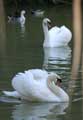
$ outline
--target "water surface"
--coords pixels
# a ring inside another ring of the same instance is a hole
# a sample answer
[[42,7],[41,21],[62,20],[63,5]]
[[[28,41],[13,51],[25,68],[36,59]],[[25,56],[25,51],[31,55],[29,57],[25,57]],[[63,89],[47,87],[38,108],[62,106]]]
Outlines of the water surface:
[[[22,72],[29,69],[36,68],[42,68],[48,70],[46,71],[51,71],[55,72],[61,76],[63,80],[63,85],[62,83],[63,88],[69,95],[70,99],[69,103],[24,103],[14,99],[5,98],[5,97],[1,95],[0,100],[0,117],[4,120],[56,120],[74,120],[72,119],[78,120],[78,119],[82,120],[82,99],[83,101],[82,94],[82,88],[81,83],[82,85],[82,80],[80,71],[77,72],[79,72],[79,76],[76,80],[72,80],[71,77],[71,71],[72,51],[72,40],[67,47],[55,48],[47,48],[43,49],[43,41],[44,39],[42,27],[42,17],[38,17],[32,16],[30,12],[28,10],[26,17],[26,23],[24,27],[22,27],[18,24],[13,24],[6,21],[2,36],[0,40],[0,90],[13,90],[12,86],[11,85],[11,80],[14,75],[18,72]],[[52,21],[54,26],[55,25],[59,26],[64,24],[72,30],[72,11],[70,6],[57,6],[59,7],[47,8],[43,8],[45,9],[45,13],[44,17],[49,17]]]

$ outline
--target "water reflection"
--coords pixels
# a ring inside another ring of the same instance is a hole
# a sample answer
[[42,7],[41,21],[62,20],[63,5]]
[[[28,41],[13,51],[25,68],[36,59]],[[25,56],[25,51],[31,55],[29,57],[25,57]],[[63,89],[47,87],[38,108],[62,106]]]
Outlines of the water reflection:
[[5,16],[4,8],[3,1],[1,0],[0,3],[0,54],[1,56],[5,56],[6,52],[6,29]]
[[[16,23],[8,23],[10,28],[11,32],[14,33],[14,42],[15,40],[15,39],[24,40],[25,38],[25,31],[26,33],[25,25]],[[10,32],[9,33],[10,35]]]
[[71,55],[71,48],[68,46],[64,47],[60,47],[52,48],[44,48],[44,62],[43,67],[46,69],[50,68],[51,69],[57,69],[55,68],[60,69],[69,69],[68,65],[70,65]]
[[22,25],[21,23],[20,27],[22,36],[24,36],[25,30],[25,25]]
[[[82,87],[82,91],[81,89],[82,93],[82,98],[83,96],[83,47],[82,50],[82,59],[81,64],[82,64],[81,69],[81,73],[82,81],[81,83]],[[82,104],[81,109],[82,107],[82,113],[83,113],[83,98],[82,100]],[[82,118],[83,118],[83,114],[82,114]]]
[[[7,35],[6,32],[7,34],[6,25],[5,15],[4,4],[3,0],[0,0],[0,76],[1,80],[3,80],[1,77],[3,76],[5,69],[5,65],[8,64],[7,57],[6,58],[7,52],[7,43],[6,45],[7,40],[6,42],[7,38],[6,39]],[[2,86],[2,82],[0,81],[1,86]],[[6,76],[5,74],[4,77]],[[0,88],[1,88],[1,87],[0,86]]]
[[12,113],[12,116],[14,120],[45,120],[52,115],[55,115],[53,116],[57,119],[55,120],[58,120],[58,115],[62,115],[66,114],[65,108],[66,109],[68,107],[69,103],[31,103],[27,104],[22,104],[16,105],[15,104],[14,109]]

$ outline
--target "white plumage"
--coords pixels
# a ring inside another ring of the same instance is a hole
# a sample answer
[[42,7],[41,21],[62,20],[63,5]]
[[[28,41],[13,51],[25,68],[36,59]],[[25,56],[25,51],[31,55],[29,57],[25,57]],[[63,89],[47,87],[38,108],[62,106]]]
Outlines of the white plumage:
[[22,25],[26,24],[25,23],[26,18],[25,18],[24,14],[25,16],[25,10],[22,10],[20,14],[20,17],[16,17],[12,16],[13,17],[8,16],[8,22],[15,22],[13,23],[17,22],[21,24]]
[[[58,79],[61,79],[57,74],[53,73],[48,73],[47,71],[39,69],[33,69],[26,71],[23,73],[18,73],[12,80],[12,85],[15,90],[15,91],[11,92],[8,91],[8,94],[7,91],[3,91],[5,95],[10,96],[18,98],[20,97],[20,98],[28,101],[32,101],[47,102],[62,102],[69,101],[69,97],[65,91],[57,84]],[[14,96],[14,92],[15,92],[16,95]]]
[[59,47],[68,45],[68,44],[70,41],[72,37],[72,34],[70,30],[64,25],[60,27],[54,26],[56,27],[54,27],[49,30],[48,31],[48,26],[51,21],[47,18],[44,18],[43,21],[42,26],[43,24],[44,37],[45,37],[43,45],[45,47]]

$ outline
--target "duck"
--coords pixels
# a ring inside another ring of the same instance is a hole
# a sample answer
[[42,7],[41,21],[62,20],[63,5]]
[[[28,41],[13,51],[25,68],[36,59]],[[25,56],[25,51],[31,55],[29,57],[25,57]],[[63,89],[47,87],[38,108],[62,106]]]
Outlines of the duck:
[[25,16],[24,16],[26,12],[25,10],[22,10],[19,17],[17,16],[8,16],[8,22],[15,22],[13,23],[17,22],[21,24],[22,25],[26,24],[25,23],[25,19],[26,20]]
[[44,40],[43,47],[56,47],[67,46],[68,44],[71,40],[72,36],[72,32],[64,25],[60,26],[62,27],[55,26],[50,29],[48,27],[52,26],[51,25],[51,20],[48,18],[44,18],[42,22],[43,29],[44,35]]
[[62,81],[60,77],[60,76],[53,72],[47,72],[46,70],[40,69],[30,69],[26,71],[25,71],[22,73],[20,72],[13,77],[12,81],[12,85],[14,89],[14,91],[3,91],[3,93],[7,96],[16,98],[20,98],[21,100],[25,100],[31,102],[65,102],[69,101],[69,97],[67,93],[61,88],[61,81]]
[[43,17],[45,12],[44,10],[39,9],[37,10],[31,10],[32,15],[36,16],[37,17]]

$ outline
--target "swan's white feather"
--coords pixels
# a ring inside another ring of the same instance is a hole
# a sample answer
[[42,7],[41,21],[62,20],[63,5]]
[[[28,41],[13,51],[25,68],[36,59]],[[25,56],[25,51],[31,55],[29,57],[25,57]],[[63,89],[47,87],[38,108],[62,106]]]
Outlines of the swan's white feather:
[[16,91],[2,91],[6,96],[15,97],[16,98],[20,98],[21,97],[19,93]]
[[60,27],[55,26],[53,27],[49,30],[48,29],[48,24],[47,24],[50,20],[47,18],[46,17],[43,21],[43,28],[45,37],[43,45],[45,47],[59,47],[68,45],[68,44],[70,41],[72,37],[72,34],[70,30],[64,25]]
[[26,17],[25,19],[24,13],[25,15],[25,10],[22,10],[20,14],[20,17],[16,17],[12,16],[13,17],[8,16],[8,22],[16,23],[20,23],[20,24],[22,27],[25,23]]
[[[24,99],[30,101],[40,101],[47,102],[45,101],[50,102],[57,102],[68,101],[69,99],[67,93],[65,93],[65,91],[58,87],[57,88],[55,84],[54,86],[54,83],[49,80],[56,81],[57,81],[57,78],[61,78],[56,74],[52,73],[48,74],[48,72],[44,70],[36,69],[32,69],[27,71],[26,71],[23,73],[18,73],[12,80],[12,85],[13,87],[21,97],[21,99]],[[9,94],[5,94],[8,95],[9,97]],[[58,92],[60,91],[61,93]],[[60,93],[60,97],[59,95]]]

